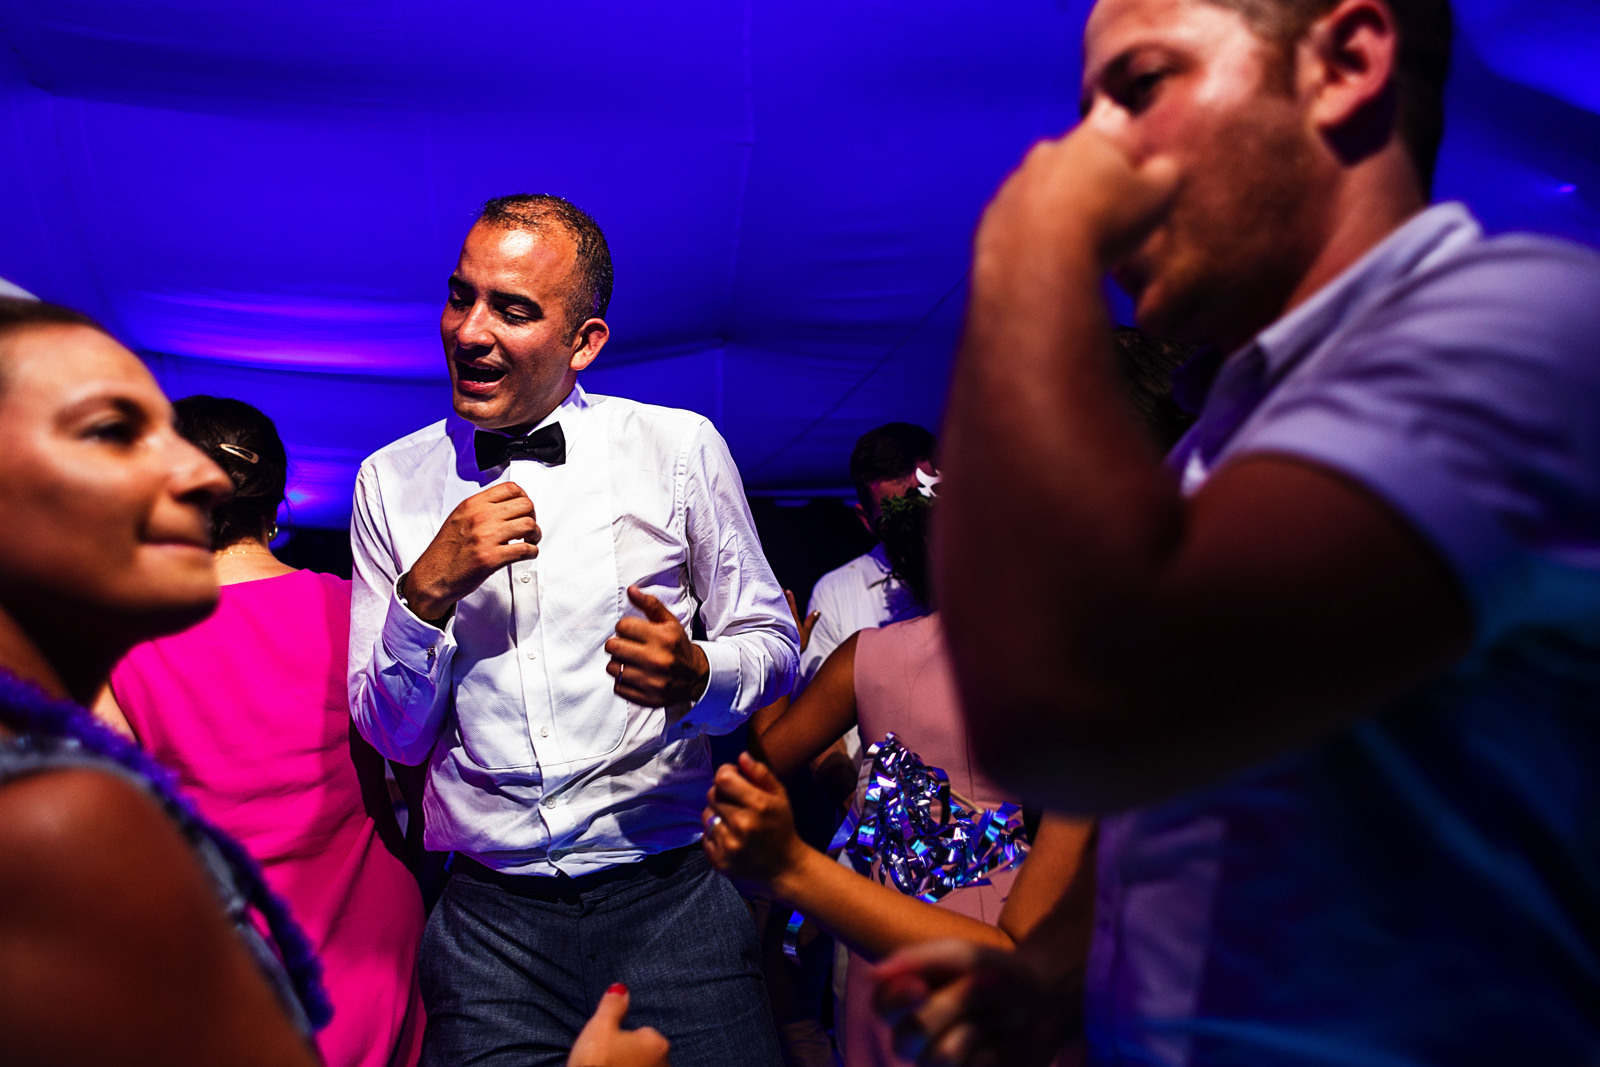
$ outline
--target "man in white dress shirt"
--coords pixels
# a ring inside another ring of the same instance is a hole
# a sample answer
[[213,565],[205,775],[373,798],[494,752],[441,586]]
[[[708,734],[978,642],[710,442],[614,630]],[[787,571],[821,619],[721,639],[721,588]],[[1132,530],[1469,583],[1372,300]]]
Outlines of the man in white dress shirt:
[[[423,1063],[560,1064],[591,1010],[612,982],[631,987],[631,1023],[652,1026],[670,1038],[675,1065],[780,1064],[760,973],[756,935],[737,892],[711,870],[699,848],[701,812],[713,770],[706,735],[726,733],[790,686],[797,666],[796,630],[755,533],[739,476],[721,436],[701,415],[585,393],[575,379],[605,345],[612,269],[603,234],[591,218],[558,197],[513,196],[488,202],[465,240],[440,321],[455,414],[381,449],[361,466],[354,499],[351,709],[362,734],[389,758],[430,768],[424,802],[427,847],[457,853],[451,879],[427,926],[420,968],[429,1018]],[[708,638],[688,636],[697,607]]]
[[[817,579],[807,610],[818,617],[800,661],[799,689],[808,683],[826,659],[845,639],[862,629],[879,627],[927,613],[927,607],[916,602],[902,582],[891,576],[889,563],[880,545]],[[880,503],[888,497],[900,495],[917,484],[915,475],[919,467],[931,474],[938,440],[925,428],[905,422],[893,422],[872,429],[858,439],[850,459],[851,478],[858,497],[856,512],[865,526],[876,535]]]

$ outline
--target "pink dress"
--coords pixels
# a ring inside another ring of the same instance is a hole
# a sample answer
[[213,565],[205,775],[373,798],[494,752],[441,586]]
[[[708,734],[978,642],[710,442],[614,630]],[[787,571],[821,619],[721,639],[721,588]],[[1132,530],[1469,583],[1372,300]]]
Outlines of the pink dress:
[[300,570],[294,574],[224,586],[216,614],[188,631],[137,646],[112,674],[112,692],[146,749],[174,772],[204,815],[241,841],[262,866],[268,884],[287,900],[321,957],[334,1017],[317,1039],[329,1067],[416,1064],[424,1023],[415,965],[425,918],[419,889],[408,868],[383,845],[366,810],[351,753],[345,678],[351,583],[333,576]]
[[[859,632],[854,659],[854,683],[863,751],[892,731],[926,764],[946,771],[951,790],[989,809],[1017,799],[994,784],[976,768],[956,693],[955,682],[945,648],[938,614]],[[901,1063],[891,1052],[886,1029],[878,1023],[871,1009],[872,984],[867,973],[870,963],[851,952],[846,979],[844,1049],[846,1067],[872,1067]],[[956,890],[937,904],[994,926],[1019,868],[1015,867],[993,875],[991,885]]]

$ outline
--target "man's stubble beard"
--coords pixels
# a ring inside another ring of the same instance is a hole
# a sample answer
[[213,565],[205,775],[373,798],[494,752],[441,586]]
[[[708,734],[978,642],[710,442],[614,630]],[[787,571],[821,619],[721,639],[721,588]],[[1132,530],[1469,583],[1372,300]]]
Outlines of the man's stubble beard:
[[1247,116],[1216,130],[1209,151],[1210,159],[1229,171],[1231,178],[1204,185],[1205,195],[1185,198],[1182,191],[1155,235],[1167,247],[1153,280],[1153,299],[1140,308],[1139,327],[1155,336],[1178,342],[1211,344],[1229,350],[1240,346],[1283,314],[1291,297],[1313,261],[1327,231],[1315,152],[1284,97],[1267,88],[1262,91],[1263,103],[1274,108],[1269,122]]

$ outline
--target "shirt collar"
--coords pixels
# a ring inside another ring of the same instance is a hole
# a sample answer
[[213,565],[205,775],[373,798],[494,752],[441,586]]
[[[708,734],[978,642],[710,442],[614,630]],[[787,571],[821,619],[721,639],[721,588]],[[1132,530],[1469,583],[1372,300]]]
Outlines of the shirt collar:
[[1444,255],[1481,238],[1483,232],[1463,204],[1453,202],[1435,205],[1414,216],[1299,306],[1262,331],[1255,341],[1263,350],[1268,378],[1276,378],[1327,337],[1339,324],[1352,320],[1398,281],[1431,265]]
[[892,568],[887,558],[886,551],[880,540],[867,554],[867,558],[871,559],[877,566],[880,573],[877,577],[867,582],[868,588],[874,588],[890,581]]
[[1190,360],[1174,376],[1174,396],[1183,407],[1197,413],[1223,365],[1236,362],[1252,349],[1259,350],[1265,382],[1274,382],[1328,338],[1339,325],[1350,321],[1386,293],[1395,282],[1434,265],[1437,261],[1482,237],[1482,229],[1463,204],[1452,202],[1437,204],[1415,215],[1301,304],[1271,324],[1242,349],[1226,357],[1211,349]]

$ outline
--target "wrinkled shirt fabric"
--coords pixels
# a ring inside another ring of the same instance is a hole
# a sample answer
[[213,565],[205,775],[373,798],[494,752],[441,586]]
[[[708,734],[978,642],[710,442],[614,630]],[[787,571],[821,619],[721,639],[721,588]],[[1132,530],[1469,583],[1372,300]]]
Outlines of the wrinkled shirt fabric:
[[807,610],[819,615],[806,648],[801,654],[797,688],[802,688],[814,678],[821,665],[846,639],[864,629],[877,628],[927,614],[927,609],[916,602],[905,585],[893,576],[883,545],[879,543],[868,552],[821,576],[814,585]]
[[[797,659],[797,629],[762,551],[736,467],[720,434],[698,414],[586,393],[578,386],[536,430],[559,420],[567,441],[567,462],[554,466],[523,458],[481,473],[474,460],[473,426],[455,415],[386,446],[363,463],[357,479],[352,520],[354,571],[349,682],[352,713],[362,734],[391,760],[429,766],[424,799],[427,848],[459,851],[494,869],[517,874],[585,874],[693,843],[701,836],[700,816],[713,769],[706,735],[727,733],[792,685]],[[537,558],[502,567],[459,603],[442,630],[417,618],[399,597],[395,584],[423,552],[456,506],[468,497],[504,480],[517,483],[532,499],[542,534]],[[633,583],[658,598],[688,631],[697,610],[705,627],[709,685],[692,707],[643,708],[614,694],[604,644],[625,615],[642,616],[625,595]]]

